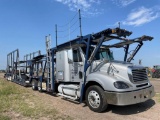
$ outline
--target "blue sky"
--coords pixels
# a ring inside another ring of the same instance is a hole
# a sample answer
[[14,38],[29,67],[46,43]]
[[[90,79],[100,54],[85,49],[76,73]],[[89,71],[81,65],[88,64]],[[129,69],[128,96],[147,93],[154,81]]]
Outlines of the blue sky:
[[[138,60],[142,58],[142,65],[147,66],[151,66],[155,65],[160,64],[160,34],[159,30],[160,22],[160,0],[0,0],[0,69],[6,69],[6,57],[8,53],[18,48],[20,52],[21,60],[24,55],[38,50],[41,50],[44,55],[45,53],[45,36],[51,33],[52,39],[52,47],[55,47],[55,24],[59,25],[58,26],[58,31],[66,31],[64,32],[58,32],[58,44],[59,44],[74,38],[79,35],[77,10],[81,8],[82,20],[82,35],[94,33],[107,28],[114,28],[118,26],[117,22],[121,22],[121,28],[123,28],[134,32],[130,37],[131,38],[139,37],[145,34],[155,37],[153,41],[145,42],[143,46],[134,59],[133,63],[138,64]],[[123,53],[122,48],[117,50],[113,50],[116,59],[122,59]],[[132,45],[130,51],[136,46]],[[75,18],[72,20],[73,16]]]

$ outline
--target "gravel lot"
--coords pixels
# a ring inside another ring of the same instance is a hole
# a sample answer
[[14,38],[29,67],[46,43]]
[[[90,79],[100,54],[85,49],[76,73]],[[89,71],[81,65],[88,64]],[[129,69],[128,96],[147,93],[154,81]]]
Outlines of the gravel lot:
[[[160,94],[160,79],[152,79],[151,82],[154,86],[155,87],[156,95],[153,99],[140,104],[133,105],[120,107],[121,106],[116,106],[110,105],[108,109],[105,112],[101,113],[97,113],[93,112],[84,104],[79,104],[68,100],[64,100],[64,99],[60,97],[56,97],[45,93],[39,93],[38,91],[32,91],[32,90],[30,87],[23,89],[27,89],[31,91],[31,93],[43,101],[44,101],[44,104],[49,105],[52,107],[56,108],[58,111],[64,115],[67,115],[71,117],[76,120],[80,120],[84,119],[89,120],[160,120]],[[16,85],[14,82],[13,85]],[[3,77],[2,73],[1,76],[2,77]]]

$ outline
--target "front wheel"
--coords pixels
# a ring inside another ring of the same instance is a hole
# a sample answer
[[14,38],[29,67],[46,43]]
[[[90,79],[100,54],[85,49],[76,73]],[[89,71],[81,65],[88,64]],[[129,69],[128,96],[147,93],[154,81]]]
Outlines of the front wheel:
[[104,90],[100,87],[96,85],[92,86],[91,86],[87,89],[85,97],[86,98],[86,102],[90,109],[95,112],[103,112],[107,107],[108,106],[107,101],[105,97]]

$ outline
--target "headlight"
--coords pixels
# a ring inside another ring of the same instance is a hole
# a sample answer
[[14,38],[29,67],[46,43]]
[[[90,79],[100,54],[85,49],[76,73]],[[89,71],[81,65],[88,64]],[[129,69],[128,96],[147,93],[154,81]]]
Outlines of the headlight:
[[120,89],[126,89],[130,87],[125,83],[121,81],[116,81],[118,82],[114,82],[114,84],[115,88]]

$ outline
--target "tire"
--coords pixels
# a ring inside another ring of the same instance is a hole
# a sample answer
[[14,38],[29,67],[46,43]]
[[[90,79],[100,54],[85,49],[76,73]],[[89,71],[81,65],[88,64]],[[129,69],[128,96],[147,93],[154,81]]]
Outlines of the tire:
[[35,80],[33,79],[31,84],[32,86],[32,90],[37,90],[38,88],[38,84],[37,80]]
[[25,87],[27,87],[27,83],[25,81],[27,80],[27,76],[23,74],[21,74],[22,81],[22,85]]
[[10,81],[12,80],[10,75],[8,78],[7,76],[7,80]]
[[95,112],[100,112],[98,113],[102,112],[107,109],[108,104],[107,103],[106,96],[105,98],[104,90],[100,87],[96,85],[92,86],[90,86],[87,90],[85,95],[86,101],[87,104],[90,109],[91,110]]
[[22,85],[25,87],[27,87],[27,85],[24,79]]
[[11,82],[14,82],[15,78],[14,74],[12,77],[11,75]]
[[38,91],[41,92],[42,92],[42,84],[39,80],[38,82]]

